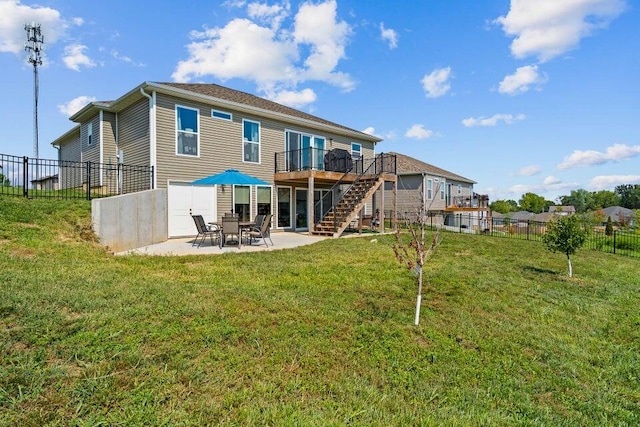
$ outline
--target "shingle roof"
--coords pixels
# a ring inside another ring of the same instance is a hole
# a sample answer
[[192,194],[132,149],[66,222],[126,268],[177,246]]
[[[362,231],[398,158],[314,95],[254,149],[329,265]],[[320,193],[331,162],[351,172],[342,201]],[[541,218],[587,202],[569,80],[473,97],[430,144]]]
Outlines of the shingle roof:
[[170,87],[230,102],[236,103],[293,117],[345,130],[362,134],[366,139],[371,139],[372,135],[366,134],[360,131],[318,117],[248,93],[215,84],[182,83],[162,82],[154,82],[154,84]]
[[435,166],[411,157],[409,156],[394,152],[386,153],[388,154],[395,155],[397,160],[397,175],[419,174],[424,173],[435,176],[439,176],[453,180],[475,184],[476,182],[472,180]]
[[635,214],[633,210],[619,206],[612,206],[602,209],[605,215],[612,218],[612,221],[618,221],[621,217],[627,219],[634,218]]

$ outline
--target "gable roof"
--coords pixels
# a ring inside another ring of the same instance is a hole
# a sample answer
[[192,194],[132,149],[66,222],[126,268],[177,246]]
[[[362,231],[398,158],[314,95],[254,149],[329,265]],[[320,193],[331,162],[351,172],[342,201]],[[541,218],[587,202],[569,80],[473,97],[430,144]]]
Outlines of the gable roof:
[[548,211],[550,212],[567,213],[567,214],[576,212],[575,207],[571,205],[563,205],[565,206],[559,205],[553,205],[555,206],[550,206]]
[[86,120],[101,110],[113,112],[118,112],[143,98],[147,92],[157,92],[185,99],[206,103],[219,108],[229,108],[290,123],[304,125],[318,129],[326,130],[374,143],[380,142],[382,139],[348,127],[245,92],[240,91],[215,84],[192,83],[144,82],[116,100],[92,102],[69,118],[73,121],[80,122]]
[[412,175],[425,173],[426,174],[450,179],[471,184],[475,184],[477,182],[472,180],[435,166],[406,155],[394,152],[390,152],[386,154],[396,155],[397,162],[396,165],[397,171],[397,175]]
[[621,218],[630,219],[635,217],[635,213],[633,210],[619,206],[613,206],[602,209],[604,213],[607,217],[611,217],[612,221],[617,221]]

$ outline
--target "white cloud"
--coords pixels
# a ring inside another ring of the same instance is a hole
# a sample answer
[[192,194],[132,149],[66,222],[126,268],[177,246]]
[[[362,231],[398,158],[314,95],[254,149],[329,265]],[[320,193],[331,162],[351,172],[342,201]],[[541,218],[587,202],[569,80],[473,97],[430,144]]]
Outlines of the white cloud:
[[503,122],[506,124],[512,124],[516,121],[520,121],[525,119],[527,117],[523,114],[519,114],[515,115],[509,114],[496,114],[491,117],[480,117],[474,118],[472,117],[462,120],[462,124],[466,127],[485,126],[496,126],[499,122]]
[[270,27],[275,29],[279,28],[282,22],[290,13],[290,4],[287,2],[282,5],[275,4],[270,6],[265,3],[259,3],[255,2],[247,4],[247,12],[250,18],[258,20],[267,23]]
[[519,67],[514,74],[506,76],[499,84],[499,92],[504,94],[515,95],[529,91],[531,85],[537,85],[539,86],[546,83],[547,79],[546,75],[542,75],[538,73],[538,65],[529,65],[527,66]]
[[507,15],[498,17],[494,22],[500,25],[507,36],[515,38],[511,44],[511,52],[516,58],[537,57],[539,61],[547,61],[577,47],[581,39],[590,35],[596,30],[604,28],[625,9],[625,0],[619,0],[511,0],[511,7]]
[[54,9],[46,7],[22,5],[19,1],[5,0],[0,0],[0,52],[13,53],[19,55],[24,55],[24,45],[26,38],[26,33],[24,29],[24,23],[33,23],[40,24],[42,33],[45,37],[45,50],[47,45],[54,44],[64,33],[68,25],[61,17],[60,12]]
[[311,52],[304,62],[306,67],[302,75],[302,79],[308,79],[326,81],[346,91],[353,90],[354,83],[348,74],[333,71],[340,60],[345,57],[345,49],[351,33],[351,27],[344,21],[337,22],[337,4],[335,0],[328,0],[320,4],[303,3],[295,18],[294,39],[297,45],[304,44],[309,46]]
[[445,95],[450,89],[450,85],[449,80],[451,76],[451,67],[434,69],[430,74],[425,75],[421,81],[422,85],[427,97],[432,98],[436,98]]
[[80,17],[75,17],[71,19],[71,23],[76,26],[82,26],[84,23],[84,19]]
[[90,103],[96,101],[95,97],[84,96],[80,96],[71,100],[65,104],[58,105],[57,107],[59,111],[69,117],[71,116],[80,110],[85,106]]
[[630,146],[623,144],[615,144],[612,146],[608,147],[604,153],[593,150],[584,151],[576,150],[570,155],[564,158],[564,159],[557,167],[560,171],[578,166],[592,166],[599,165],[610,162],[614,162],[634,157],[640,154],[640,145]]
[[580,184],[574,183],[564,183],[561,181],[556,179],[551,182],[547,182],[548,177],[542,183],[536,184],[517,184],[512,186],[507,189],[507,192],[513,194],[521,195],[529,192],[537,194],[557,192],[565,191],[565,190],[578,188]]
[[92,68],[96,66],[96,63],[84,53],[88,48],[87,46],[79,44],[73,44],[65,47],[64,51],[64,55],[62,59],[67,68],[71,69],[75,71],[80,71],[80,66],[84,66],[88,68]]
[[553,176],[549,176],[544,179],[543,184],[547,186],[551,185],[560,184],[561,182],[562,181],[558,178]]
[[542,169],[537,165],[531,165],[523,167],[516,174],[520,176],[532,176],[541,173]]
[[386,29],[383,22],[381,22],[379,28],[380,28],[381,38],[389,43],[389,49],[393,49],[397,47],[398,39],[398,35],[396,31],[392,29]]
[[117,50],[113,49],[110,51],[112,57],[120,61],[131,64],[137,67],[142,67],[147,66],[143,63],[142,63],[135,61],[131,58],[125,55],[121,55]]
[[[303,3],[293,18],[293,30],[280,28],[284,19],[289,17],[289,3],[279,6],[270,6],[254,3],[248,4],[248,14],[252,19],[234,19],[223,27],[191,32],[192,42],[187,46],[189,57],[178,63],[172,76],[175,81],[184,82],[211,76],[224,80],[235,78],[240,78],[255,82],[259,90],[272,98],[277,98],[282,90],[284,99],[294,93],[303,94],[303,98],[309,99],[309,92],[296,91],[297,84],[307,81],[319,81],[329,83],[345,91],[351,90],[356,85],[348,74],[336,70],[339,62],[346,57],[345,50],[351,31],[350,25],[337,19],[337,5],[335,0],[328,0],[317,4]],[[269,26],[261,26],[257,21],[268,21]]]
[[604,175],[602,176],[596,176],[592,178],[589,185],[589,189],[595,191],[608,189],[612,189],[619,185],[630,184],[640,184],[640,175],[610,175],[606,176]]
[[421,140],[422,139],[426,139],[433,136],[433,131],[425,129],[424,125],[420,124],[415,124],[405,132],[405,136],[407,137]]
[[267,98],[273,101],[295,108],[299,108],[315,102],[317,98],[317,96],[313,90],[307,88],[300,91],[290,91],[284,90],[273,94],[273,96]]
[[376,136],[375,132],[375,128],[373,127],[368,127],[361,131],[364,133],[369,135]]

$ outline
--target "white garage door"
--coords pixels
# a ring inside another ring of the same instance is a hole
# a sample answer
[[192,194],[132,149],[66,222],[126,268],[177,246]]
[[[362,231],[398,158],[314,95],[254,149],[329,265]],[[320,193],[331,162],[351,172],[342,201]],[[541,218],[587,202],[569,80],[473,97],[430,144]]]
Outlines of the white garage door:
[[168,237],[196,236],[197,232],[191,214],[198,214],[203,215],[205,221],[213,221],[217,218],[216,211],[216,187],[212,186],[195,186],[189,183],[169,182],[167,194],[168,200]]

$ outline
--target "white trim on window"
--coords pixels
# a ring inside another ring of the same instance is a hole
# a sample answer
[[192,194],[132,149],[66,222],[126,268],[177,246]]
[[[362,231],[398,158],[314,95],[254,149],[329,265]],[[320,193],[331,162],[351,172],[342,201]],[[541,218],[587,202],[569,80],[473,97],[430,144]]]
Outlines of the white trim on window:
[[213,109],[211,109],[211,117],[222,120],[228,121],[232,121],[233,119],[233,114],[229,112]]
[[[261,156],[260,157],[261,147],[261,123],[255,120],[243,119],[242,122],[242,145],[242,162],[249,163],[260,164]],[[258,124],[258,131],[256,136],[257,141],[250,139],[245,138],[245,127],[246,123]],[[248,153],[245,151],[247,147],[257,148],[257,160],[254,160],[252,157],[254,153]]]
[[93,142],[93,123],[91,122],[90,121],[87,125],[87,146],[91,146]]
[[[175,154],[179,156],[200,158],[200,110],[196,108],[175,104]],[[190,110],[196,112],[196,129],[188,128],[181,129],[180,127],[178,113],[180,109],[185,110]],[[196,136],[196,141],[195,154],[184,152],[193,150],[192,146],[182,147],[182,152],[180,151],[179,142],[179,134],[190,136]],[[188,150],[184,149],[188,148]]]
[[433,197],[433,180],[430,178],[428,178],[427,181],[427,200],[431,200]]
[[351,145],[351,153],[352,159],[356,160],[361,158],[362,156],[362,144],[360,143],[352,142]]

